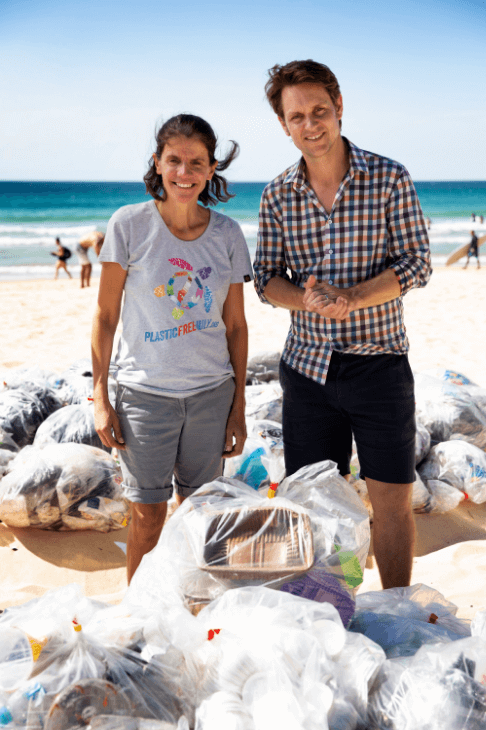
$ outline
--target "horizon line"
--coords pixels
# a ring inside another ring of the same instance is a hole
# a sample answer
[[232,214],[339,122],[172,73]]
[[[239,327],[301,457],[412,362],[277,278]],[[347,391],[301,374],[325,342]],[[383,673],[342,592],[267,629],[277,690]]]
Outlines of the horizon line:
[[[5,183],[81,183],[89,184],[104,183],[113,183],[132,184],[137,183],[143,185],[143,180],[124,180],[114,179],[110,180],[102,179],[82,179],[77,180],[69,179],[0,179],[0,184]],[[486,183],[486,179],[464,178],[432,178],[424,179],[414,178],[413,182],[482,182]],[[272,181],[270,180],[228,180],[228,184],[267,184]]]

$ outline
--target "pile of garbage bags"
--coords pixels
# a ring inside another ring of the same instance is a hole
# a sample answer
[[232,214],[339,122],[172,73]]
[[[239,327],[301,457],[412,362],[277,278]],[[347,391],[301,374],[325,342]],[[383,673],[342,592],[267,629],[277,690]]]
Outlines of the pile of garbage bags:
[[[31,527],[54,530],[95,530],[104,532],[119,529],[129,522],[129,503],[122,495],[120,469],[101,442],[94,426],[94,410],[91,397],[93,384],[90,360],[80,360],[60,376],[36,367],[12,371],[8,376],[0,393],[0,520],[12,527]],[[110,380],[110,391],[114,397],[114,383]]]
[[[70,585],[50,592],[23,605],[7,609],[0,618],[0,723],[11,730],[80,730],[85,727],[100,730],[267,730],[272,727],[298,730],[479,730],[486,725],[486,611],[479,612],[471,624],[456,617],[456,607],[426,585],[359,594],[351,630],[346,630],[336,609],[327,602],[321,603],[261,585],[243,586],[227,590],[194,615],[171,597],[148,606],[131,588],[118,607],[87,599],[77,585]],[[150,583],[163,585],[165,575],[150,575]],[[370,618],[383,617],[382,627]]]

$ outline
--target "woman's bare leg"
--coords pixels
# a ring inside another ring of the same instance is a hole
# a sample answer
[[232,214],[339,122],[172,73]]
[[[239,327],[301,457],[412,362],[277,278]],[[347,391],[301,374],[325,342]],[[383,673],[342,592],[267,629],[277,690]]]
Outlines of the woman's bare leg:
[[158,542],[165,520],[167,512],[167,502],[156,504],[149,504],[131,503],[131,520],[128,531],[127,544],[127,579],[129,584],[144,555],[152,550]]

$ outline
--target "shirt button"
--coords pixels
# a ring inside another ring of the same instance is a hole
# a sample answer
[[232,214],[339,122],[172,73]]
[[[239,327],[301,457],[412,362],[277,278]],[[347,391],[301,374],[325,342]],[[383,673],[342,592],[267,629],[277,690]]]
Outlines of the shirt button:
[[332,224],[332,219],[329,218],[328,221],[329,224]]
[[329,280],[329,284],[332,285],[333,284],[333,280]]
[[329,249],[329,253],[332,254],[333,252],[333,250],[331,249]]
[[329,341],[332,341],[333,339],[330,335],[328,338]]

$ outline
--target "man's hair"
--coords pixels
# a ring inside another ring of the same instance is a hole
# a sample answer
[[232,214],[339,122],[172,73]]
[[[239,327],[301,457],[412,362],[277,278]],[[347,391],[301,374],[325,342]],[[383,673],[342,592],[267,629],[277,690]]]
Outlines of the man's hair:
[[326,65],[308,59],[308,60],[290,62],[283,66],[277,64],[269,70],[269,79],[264,87],[267,98],[275,113],[280,117],[284,118],[282,103],[282,92],[285,87],[306,83],[318,83],[323,85],[329,94],[334,105],[336,105],[341,92],[336,76]]

